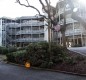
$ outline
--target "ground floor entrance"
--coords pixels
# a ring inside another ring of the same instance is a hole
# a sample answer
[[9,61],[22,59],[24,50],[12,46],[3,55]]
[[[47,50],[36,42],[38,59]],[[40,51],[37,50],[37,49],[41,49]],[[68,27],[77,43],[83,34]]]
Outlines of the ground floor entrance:
[[[66,39],[66,46],[69,47],[79,47],[86,46],[86,35],[81,35],[83,36],[79,35],[74,35],[76,36],[67,36]],[[62,44],[62,38],[59,38],[58,40],[59,44],[63,45]]]

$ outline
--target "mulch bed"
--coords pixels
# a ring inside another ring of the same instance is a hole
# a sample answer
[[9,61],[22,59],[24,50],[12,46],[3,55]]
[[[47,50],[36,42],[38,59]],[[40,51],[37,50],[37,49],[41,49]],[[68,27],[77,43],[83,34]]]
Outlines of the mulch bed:
[[60,63],[53,67],[54,70],[58,70],[63,71],[72,72],[82,74],[86,74],[86,56],[84,56],[80,54],[70,51],[67,52],[67,53],[69,57],[73,57],[74,58],[78,56],[84,57],[84,60],[75,61],[77,62],[74,64],[68,64],[64,62],[62,63]]

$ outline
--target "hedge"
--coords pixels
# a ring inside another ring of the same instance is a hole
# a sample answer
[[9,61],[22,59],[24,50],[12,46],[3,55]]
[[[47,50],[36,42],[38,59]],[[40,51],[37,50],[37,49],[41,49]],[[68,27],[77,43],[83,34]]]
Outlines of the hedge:
[[47,42],[41,42],[37,43],[32,43],[27,46],[24,50],[16,51],[18,52],[9,53],[7,56],[8,61],[14,62],[17,63],[24,64],[24,62],[28,60],[29,62],[30,60],[31,66],[40,67],[46,68],[50,68],[54,65],[60,62],[63,62],[65,60],[66,56],[66,48],[63,47],[55,44],[56,43],[51,43],[51,49],[49,52],[49,43]]
[[0,54],[7,54],[8,53],[8,49],[4,47],[1,47],[0,45]]
[[22,51],[11,52],[13,53],[9,53],[5,56],[7,56],[7,60],[14,63],[24,64],[25,58],[26,50],[20,50]]

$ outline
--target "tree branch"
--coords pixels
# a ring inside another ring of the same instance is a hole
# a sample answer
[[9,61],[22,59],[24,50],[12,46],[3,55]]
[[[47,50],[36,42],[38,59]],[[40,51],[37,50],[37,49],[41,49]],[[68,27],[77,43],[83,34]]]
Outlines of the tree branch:
[[[40,11],[35,7],[30,5],[28,1],[29,0],[26,0],[27,4],[28,5],[24,4],[23,4],[19,1],[21,0],[16,0],[17,2],[18,3],[23,6],[28,7],[30,7],[36,10],[39,14],[41,16],[51,21],[52,21],[50,14],[50,6],[47,0],[45,0],[47,5],[47,7],[49,7],[47,10],[43,2],[41,1],[43,0],[39,0],[39,1],[41,4],[45,12],[48,13],[48,18],[46,18],[46,16],[40,14]],[[51,28],[51,27],[50,26],[50,28]]]
[[44,4],[43,4],[42,0],[39,0],[39,1],[41,4],[45,12],[47,12],[47,11]]
[[45,1],[48,7],[49,4],[47,0],[45,0]]
[[29,4],[28,0],[26,0],[27,4],[29,5]]
[[50,19],[51,20],[52,20],[50,14],[51,10],[50,9],[50,5],[47,0],[44,1],[46,2],[48,9],[48,16]]
[[26,0],[28,4],[28,5],[23,4],[19,1],[21,0],[16,0],[17,2],[18,3],[23,6],[32,8],[36,10],[39,14],[40,16],[40,12],[36,7],[29,5],[29,4],[28,0]]

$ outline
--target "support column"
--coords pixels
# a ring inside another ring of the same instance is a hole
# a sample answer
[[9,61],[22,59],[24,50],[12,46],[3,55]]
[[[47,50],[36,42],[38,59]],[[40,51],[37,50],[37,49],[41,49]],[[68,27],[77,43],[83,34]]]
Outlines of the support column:
[[61,44],[61,32],[60,34],[60,46]]
[[85,36],[83,36],[83,46],[85,46]]
[[77,45],[78,43],[78,37],[77,39]]
[[[39,35],[39,41],[41,37],[40,36],[40,32]],[[39,28],[39,33],[41,29],[40,30],[40,25]]]
[[81,31],[81,41],[83,47],[83,36]]
[[[60,4],[58,4],[59,12],[59,26],[61,21],[60,20]],[[60,46],[61,44],[61,39],[62,35],[61,37],[61,31],[60,34]]]
[[[12,36],[12,26],[11,28],[11,40],[12,38],[11,43],[11,47],[12,45],[12,39],[13,41]],[[12,19],[11,22],[12,24]]]
[[[21,24],[20,26],[20,41],[21,39]],[[20,48],[21,46],[21,40],[19,46]],[[21,23],[21,18],[20,20],[20,25]]]
[[[15,26],[15,48],[16,46],[16,37],[17,29],[16,31],[17,28]],[[16,21],[15,22],[16,24]]]
[[75,34],[74,27],[74,21],[73,23],[73,45],[75,45],[75,41],[74,32]]
[[32,18],[31,20],[31,42],[33,42],[33,39],[32,32],[33,34],[32,29]]
[[86,36],[85,38],[85,47],[86,45]]
[[81,43],[83,47],[83,36],[82,32],[83,30],[81,25],[80,23],[81,33]]

